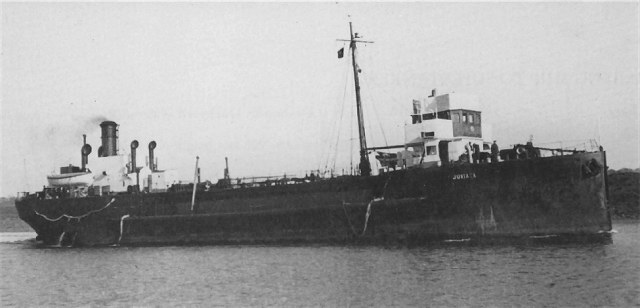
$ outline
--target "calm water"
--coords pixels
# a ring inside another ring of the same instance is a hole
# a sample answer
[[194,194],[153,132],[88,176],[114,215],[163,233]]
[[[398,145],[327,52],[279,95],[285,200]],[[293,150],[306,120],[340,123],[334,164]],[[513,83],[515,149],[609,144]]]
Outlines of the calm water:
[[122,305],[151,306],[199,305],[240,306],[471,306],[625,306],[640,305],[640,223],[618,223],[612,244],[477,247],[461,246],[409,248],[355,247],[259,247],[255,246],[103,248],[96,249],[34,248],[30,241],[13,242],[31,234],[0,234],[1,273],[0,289],[2,306],[47,306],[58,305],[79,306]]

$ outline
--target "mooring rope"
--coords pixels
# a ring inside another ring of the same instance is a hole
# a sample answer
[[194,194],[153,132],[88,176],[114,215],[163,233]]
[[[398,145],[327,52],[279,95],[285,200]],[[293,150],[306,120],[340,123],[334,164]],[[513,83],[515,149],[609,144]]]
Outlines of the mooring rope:
[[71,246],[72,248],[75,244],[76,238],[78,233],[76,231],[73,236],[72,243],[71,241]]
[[79,216],[74,216],[66,214],[64,214],[59,217],[54,219],[50,218],[45,215],[38,212],[38,211],[34,210],[35,214],[42,217],[47,220],[53,222],[57,221],[63,218],[67,218],[69,220],[74,219],[78,219],[78,221],[83,218],[88,216],[94,213],[100,212],[108,207],[114,202],[115,202],[115,198],[112,198],[110,202],[108,203],[103,207],[97,210],[93,210]]
[[62,242],[64,238],[66,232],[63,231],[60,236],[58,240],[58,246],[62,247],[60,246],[62,246]]
[[[389,176],[386,180],[384,187],[383,185],[383,190],[382,197],[378,198],[374,198],[369,202],[367,206],[367,210],[365,216],[365,221],[362,233],[359,236],[362,237],[365,235],[367,229],[368,223],[369,218],[371,214],[372,204],[375,202],[384,200],[385,193],[391,176]],[[351,204],[344,201],[342,203],[344,212],[352,232],[355,236],[358,236],[357,232],[355,230],[347,213],[345,205]]]
[[367,207],[367,211],[365,217],[365,222],[363,230],[360,236],[364,236],[368,225],[368,221],[371,213],[371,209],[373,202],[379,201],[383,201],[384,200],[383,196],[382,198],[375,198],[369,202],[368,206]]
[[120,233],[118,241],[118,243],[119,245],[122,238],[123,234],[124,219],[128,218],[131,216],[128,214],[121,216],[120,225]]
[[354,236],[357,236],[357,234],[353,225],[352,224],[348,214],[345,206],[349,203],[347,203],[343,201],[342,203],[345,216],[352,232]]
[[385,184],[383,187],[382,197],[380,198],[375,198],[369,202],[367,209],[367,211],[365,217],[365,222],[363,230],[361,236],[364,236],[367,228],[369,218],[371,213],[371,209],[373,202],[379,201],[383,201],[388,184],[391,177],[391,175],[389,175],[389,176],[386,180]]
[[375,198],[370,201],[367,206],[367,210],[365,216],[365,221],[364,225],[363,230],[360,234],[358,234],[352,224],[348,214],[347,215],[346,206],[352,204],[343,201],[342,203],[344,212],[347,219],[347,221],[351,229],[353,234],[356,236],[360,236],[360,237],[364,236],[367,229],[369,217],[370,217],[371,213],[372,204],[375,202],[382,201],[384,200],[383,196],[382,198]]

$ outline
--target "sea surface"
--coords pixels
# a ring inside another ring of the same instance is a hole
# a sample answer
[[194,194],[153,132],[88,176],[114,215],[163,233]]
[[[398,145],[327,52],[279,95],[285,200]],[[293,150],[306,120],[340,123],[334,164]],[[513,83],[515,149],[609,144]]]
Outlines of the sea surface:
[[616,306],[640,306],[640,224],[636,222],[619,222],[614,224],[613,243],[530,245],[472,246],[458,243],[433,247],[270,246],[122,247],[94,248],[36,248],[32,240],[34,233],[0,233],[1,276],[0,285],[0,306],[292,306]]

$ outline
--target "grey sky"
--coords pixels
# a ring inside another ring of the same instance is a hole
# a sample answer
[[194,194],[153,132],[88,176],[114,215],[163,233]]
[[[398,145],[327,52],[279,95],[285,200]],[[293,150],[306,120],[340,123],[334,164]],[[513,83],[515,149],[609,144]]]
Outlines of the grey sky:
[[[160,169],[171,168],[182,179],[190,179],[196,155],[200,155],[203,179],[221,178],[225,155],[229,157],[232,176],[291,174],[324,167],[337,152],[336,169],[349,168],[352,129],[353,91],[347,81],[348,62],[335,56],[342,44],[335,39],[348,38],[348,14],[352,15],[355,30],[376,43],[359,46],[365,116],[370,146],[402,143],[404,122],[408,122],[412,99],[425,98],[433,87],[441,93],[452,91],[480,96],[484,121],[493,123],[493,136],[503,148],[534,136],[534,144],[562,141],[565,146],[577,140],[600,138],[612,168],[639,167],[638,98],[638,3],[410,3],[396,4],[374,3],[302,3],[296,4],[256,3],[111,3],[2,3],[2,34],[1,175],[0,195],[14,195],[16,191],[34,190],[46,183],[45,175],[70,162],[79,166],[82,134],[86,133],[95,155],[100,142],[98,124],[104,118],[120,123],[120,148],[125,150],[134,138],[144,145],[155,139]],[[334,150],[339,126],[342,137]]]

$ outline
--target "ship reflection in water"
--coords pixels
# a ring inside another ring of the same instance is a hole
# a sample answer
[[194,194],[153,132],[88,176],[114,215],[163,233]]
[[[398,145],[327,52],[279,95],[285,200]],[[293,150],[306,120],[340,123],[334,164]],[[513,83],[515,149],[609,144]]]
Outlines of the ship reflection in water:
[[0,291],[3,305],[40,306],[155,305],[290,306],[510,306],[634,306],[640,304],[640,282],[637,274],[640,263],[640,241],[637,236],[640,225],[635,223],[615,223],[614,241],[607,243],[518,246],[476,246],[455,244],[436,247],[398,248],[339,246],[207,246],[135,247],[75,249],[64,248],[32,249],[33,243],[0,243],[3,276]]

